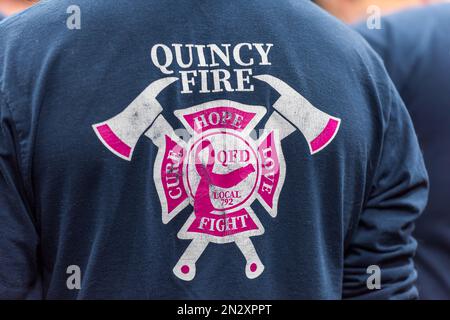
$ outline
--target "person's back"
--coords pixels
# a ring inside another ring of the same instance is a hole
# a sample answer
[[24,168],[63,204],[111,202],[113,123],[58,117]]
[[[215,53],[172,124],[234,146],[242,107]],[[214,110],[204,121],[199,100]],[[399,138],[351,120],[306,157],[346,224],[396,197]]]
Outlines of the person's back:
[[418,220],[415,235],[419,243],[416,261],[418,271],[418,285],[422,299],[450,299],[450,276],[448,272],[450,265],[450,216],[449,212],[450,202],[448,195],[450,190],[450,175],[446,173],[450,159],[450,61],[449,57],[450,39],[450,4],[440,4],[406,11],[383,18],[380,30],[368,30],[364,24],[357,25],[357,29],[381,56],[392,79],[404,101],[414,122],[430,176],[430,194],[428,206],[423,216]]
[[[409,117],[378,58],[358,36],[305,1],[132,1],[77,1],[81,12],[81,30],[68,30],[64,24],[71,1],[46,1],[0,25],[0,89],[1,95],[0,178],[0,297],[56,298],[289,298],[334,299],[343,297],[372,298],[416,298],[414,265],[410,262],[416,246],[410,235],[414,221],[426,203],[427,177]],[[368,290],[367,267],[378,264],[382,269],[381,290]],[[81,288],[69,291],[66,280],[79,267],[82,275]]]

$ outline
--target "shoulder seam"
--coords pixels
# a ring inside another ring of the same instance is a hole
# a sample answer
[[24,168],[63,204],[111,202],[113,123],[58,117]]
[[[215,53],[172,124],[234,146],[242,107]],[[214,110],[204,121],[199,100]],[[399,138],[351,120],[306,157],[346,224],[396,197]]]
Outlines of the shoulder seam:
[[[14,115],[13,109],[5,93],[0,89],[0,101],[3,101],[4,105],[7,110],[11,115],[12,124],[15,132],[16,132],[18,141],[15,141],[18,149],[17,159],[21,178],[23,183],[25,183],[26,179],[25,180],[24,170],[26,166],[24,166],[24,156],[21,144],[20,142],[22,138],[21,135],[21,131],[19,130],[18,129],[16,121]],[[0,79],[0,84],[2,84],[2,82]]]

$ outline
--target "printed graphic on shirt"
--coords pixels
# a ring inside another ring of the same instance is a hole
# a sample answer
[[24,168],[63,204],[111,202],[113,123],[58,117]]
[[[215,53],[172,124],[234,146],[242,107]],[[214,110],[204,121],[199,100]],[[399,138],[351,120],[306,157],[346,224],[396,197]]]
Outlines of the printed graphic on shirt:
[[189,205],[193,211],[178,234],[178,239],[188,239],[192,241],[172,270],[178,278],[188,281],[193,280],[196,274],[196,263],[210,242],[221,244],[234,242],[246,259],[245,274],[251,280],[262,274],[265,268],[250,238],[264,234],[264,228],[252,208],[253,201],[258,201],[273,218],[277,216],[278,202],[285,178],[286,165],[282,150],[282,140],[297,131],[306,138],[311,156],[323,149],[334,139],[340,125],[340,120],[319,110],[285,82],[271,75],[260,75],[253,78],[266,83],[281,95],[269,110],[274,110],[264,125],[264,129],[257,139],[251,134],[268,111],[265,106],[249,105],[230,100],[217,100],[174,111],[175,115],[191,136],[187,142],[176,135],[174,130],[162,115],[163,108],[156,98],[166,87],[178,80],[178,77],[168,77],[153,82],[126,108],[118,115],[104,122],[93,125],[96,135],[108,149],[120,158],[131,161],[135,146],[142,136],[149,138],[159,149],[155,161],[153,178],[161,203],[163,223],[168,223]]

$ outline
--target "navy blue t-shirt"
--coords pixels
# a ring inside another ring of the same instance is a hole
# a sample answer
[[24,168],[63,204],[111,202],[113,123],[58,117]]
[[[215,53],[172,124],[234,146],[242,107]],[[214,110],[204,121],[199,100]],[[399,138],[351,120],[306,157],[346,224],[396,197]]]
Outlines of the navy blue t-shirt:
[[418,286],[421,298],[430,299],[450,299],[450,175],[447,170],[450,162],[450,4],[441,4],[407,11],[385,17],[382,21],[382,30],[370,30],[363,24],[356,26],[358,30],[381,56],[390,75],[411,114],[423,151],[430,178],[430,193],[428,206],[423,216],[418,220],[415,233],[419,245],[416,260],[418,271]]
[[[174,1],[136,1],[79,0],[74,7],[72,1],[42,1],[36,6],[1,23],[0,34],[0,298],[108,298],[263,299],[417,298],[413,257],[417,245],[411,235],[414,223],[427,203],[427,176],[411,120],[380,59],[357,34],[307,1]],[[366,286],[374,265],[381,267],[381,289]]]

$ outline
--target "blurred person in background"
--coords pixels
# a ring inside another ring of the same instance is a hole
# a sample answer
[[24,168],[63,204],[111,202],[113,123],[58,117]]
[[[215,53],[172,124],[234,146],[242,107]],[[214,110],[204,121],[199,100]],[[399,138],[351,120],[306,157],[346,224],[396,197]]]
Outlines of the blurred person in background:
[[442,0],[315,0],[316,3],[335,16],[347,23],[353,23],[357,22],[367,15],[367,8],[374,5],[378,7],[383,14],[389,14],[399,10],[416,6],[420,6],[437,2],[442,2]]
[[418,286],[421,299],[450,299],[450,174],[448,169],[450,162],[450,4],[443,3],[426,6],[416,6],[420,1],[381,1],[320,0],[315,1],[345,21],[362,20],[366,14],[365,6],[378,4],[384,13],[399,9],[400,2],[406,10],[382,17],[380,29],[369,29],[365,20],[355,25],[355,29],[363,35],[384,61],[386,68],[404,101],[412,117],[423,151],[430,178],[430,193],[428,206],[423,216],[417,221],[415,235],[419,245],[415,260],[418,271]]
[[26,9],[32,5],[36,1],[30,0],[0,0],[0,21],[4,19],[6,17],[17,13]]

